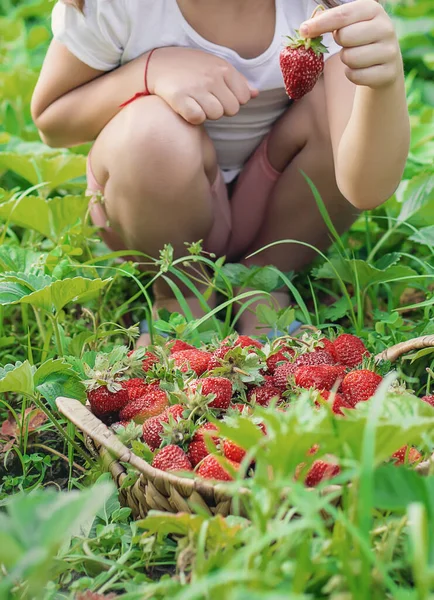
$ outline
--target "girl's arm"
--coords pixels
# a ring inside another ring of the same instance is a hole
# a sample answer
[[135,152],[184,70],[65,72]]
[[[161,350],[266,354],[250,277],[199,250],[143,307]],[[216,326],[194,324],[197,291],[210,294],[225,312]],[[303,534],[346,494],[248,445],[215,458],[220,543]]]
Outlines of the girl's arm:
[[107,74],[87,66],[73,55],[67,48],[57,41],[53,41],[48,51],[32,100],[32,116],[44,142],[53,147],[67,147],[94,140],[107,123],[120,111],[120,104],[144,88],[144,70],[146,54]]
[[332,31],[336,40],[343,48],[340,57],[333,57],[326,63],[325,78],[327,109],[331,132],[337,180],[341,192],[353,205],[362,210],[375,208],[391,196],[400,182],[409,151],[410,133],[402,60],[397,39],[391,21],[381,6],[373,0],[358,0],[324,12],[306,23],[308,29],[301,33],[313,37]]
[[[53,41],[48,51],[32,101],[32,115],[44,142],[53,147],[71,146],[94,140],[109,121],[121,110],[120,105],[140,91],[144,90],[144,76],[147,54],[141,56],[127,64],[108,73],[96,70],[86,65],[78,59],[61,43]],[[196,125],[203,123],[207,119],[218,119],[225,115],[232,116],[257,93],[240,73],[226,61],[208,53],[187,48],[168,47],[159,49],[154,53],[150,61],[147,81],[149,91],[165,100],[171,108],[190,123]]]

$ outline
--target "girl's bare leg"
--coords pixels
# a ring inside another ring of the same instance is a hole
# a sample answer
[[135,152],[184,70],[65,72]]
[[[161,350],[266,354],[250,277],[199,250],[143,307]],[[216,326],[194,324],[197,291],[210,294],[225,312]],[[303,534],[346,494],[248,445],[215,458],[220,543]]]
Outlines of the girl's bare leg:
[[[324,250],[331,244],[330,234],[322,218],[310,189],[301,172],[306,173],[317,187],[338,232],[343,232],[350,227],[357,216],[357,211],[341,194],[336,183],[332,148],[326,112],[324,88],[321,80],[312,92],[290,107],[283,117],[275,124],[270,136],[268,148],[268,155],[271,165],[282,173],[273,190],[262,228],[254,242],[245,254],[246,255],[272,242],[287,239],[294,239],[308,243],[319,249]],[[246,264],[263,265],[274,265],[283,271],[300,270],[316,257],[315,251],[300,245],[282,243],[244,261]],[[246,334],[258,333],[256,319],[254,314],[246,312],[240,320],[241,330]],[[285,305],[284,298],[280,291],[276,297],[279,304]]]
[[[110,224],[119,234],[129,249],[141,251],[155,258],[166,243],[171,243],[177,256],[185,253],[185,242],[193,242],[206,237],[211,228],[213,219],[210,184],[216,176],[217,168],[214,147],[202,128],[188,123],[172,111],[166,103],[158,97],[152,96],[135,101],[115,117],[100,134],[92,149],[92,168],[99,183],[104,186],[105,208]],[[180,311],[180,306],[168,291],[168,287],[162,282],[155,286],[156,304],[155,309],[166,308],[171,311]],[[204,314],[196,298],[188,300],[193,314],[198,317]],[[140,343],[148,343],[150,338],[143,336]]]

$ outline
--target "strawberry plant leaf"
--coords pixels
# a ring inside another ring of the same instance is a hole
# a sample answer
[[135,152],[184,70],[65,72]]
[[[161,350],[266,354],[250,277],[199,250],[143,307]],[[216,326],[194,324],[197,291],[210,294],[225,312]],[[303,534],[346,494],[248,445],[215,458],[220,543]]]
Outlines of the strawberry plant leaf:
[[0,393],[12,392],[29,395],[30,397],[34,392],[34,366],[33,368],[27,360],[22,363],[18,361],[15,365],[10,364],[0,367]]
[[30,154],[28,155],[11,152],[4,152],[0,154],[0,167],[15,172],[33,185],[43,182],[47,184],[49,190],[55,189],[65,183],[85,175],[86,171],[86,156],[63,152],[55,154],[40,155]]
[[430,248],[434,247],[434,225],[429,225],[431,226],[424,227],[416,231],[413,235],[409,237],[409,240],[419,244],[428,246]]
[[424,504],[432,517],[434,517],[434,477],[425,478],[413,470],[389,464],[379,466],[375,471],[374,477],[375,477],[374,491],[375,497],[375,506],[380,509],[404,512],[407,506],[413,502],[420,502]]
[[229,521],[220,515],[215,516],[211,518],[201,515],[197,515],[184,513],[174,514],[170,514],[157,511],[154,511],[144,519],[137,522],[138,527],[146,530],[159,536],[173,535],[182,536],[199,536],[205,522],[207,525],[207,546],[211,547],[230,544],[231,545],[239,541],[239,535],[245,527],[245,523],[240,520],[235,520]]
[[76,277],[57,281],[53,281],[47,276],[36,278],[33,280],[39,284],[44,280],[46,286],[31,292],[22,282],[28,279],[23,277],[18,281],[12,281],[13,277],[9,275],[0,282],[0,304],[5,305],[10,304],[23,303],[32,305],[49,313],[58,312],[66,306],[70,301],[81,302],[85,302],[94,296],[110,282],[112,278],[104,279],[88,279],[81,277]]
[[46,255],[45,253],[37,252],[29,248],[25,248],[9,244],[4,244],[0,246],[0,269],[6,272],[16,272],[29,273],[31,269],[34,269],[36,265],[41,264]]
[[430,224],[424,215],[426,208],[431,216],[434,200],[434,175],[428,172],[415,177],[406,185],[398,189],[397,196],[398,200],[402,203],[401,211],[398,217],[398,222],[408,222],[416,226],[422,226]]

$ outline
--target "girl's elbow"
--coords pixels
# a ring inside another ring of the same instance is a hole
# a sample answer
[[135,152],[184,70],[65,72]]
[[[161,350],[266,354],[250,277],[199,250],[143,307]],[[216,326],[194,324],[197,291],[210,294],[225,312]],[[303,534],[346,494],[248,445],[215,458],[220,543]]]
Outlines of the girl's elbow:
[[399,181],[389,186],[377,186],[375,190],[369,189],[362,185],[349,185],[344,182],[338,182],[338,187],[341,193],[347,200],[351,204],[359,211],[374,210],[386,202],[395,192],[399,184]]

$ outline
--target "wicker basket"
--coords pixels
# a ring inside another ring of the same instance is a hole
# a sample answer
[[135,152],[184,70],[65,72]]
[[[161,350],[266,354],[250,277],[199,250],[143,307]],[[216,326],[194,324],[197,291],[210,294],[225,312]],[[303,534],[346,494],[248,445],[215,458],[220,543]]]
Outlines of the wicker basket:
[[[75,399],[59,397],[56,402],[60,412],[85,433],[89,449],[101,457],[104,466],[111,474],[119,490],[120,501],[122,505],[131,508],[133,518],[142,518],[152,509],[170,512],[192,512],[199,508],[211,515],[220,514],[224,516],[235,513],[243,513],[242,503],[234,501],[223,484],[214,484],[200,478],[192,478],[182,477],[156,469],[137,456],[122,443],[110,429],[91,413],[87,406]],[[417,338],[395,345],[377,356],[377,360],[388,360],[393,362],[407,352],[434,346],[434,335]],[[127,475],[122,463],[128,463],[141,474],[136,482],[130,485],[123,485]],[[428,474],[431,464],[434,460],[434,453],[432,458],[416,466],[417,471],[424,475]],[[329,486],[323,491],[339,490],[339,486]]]

